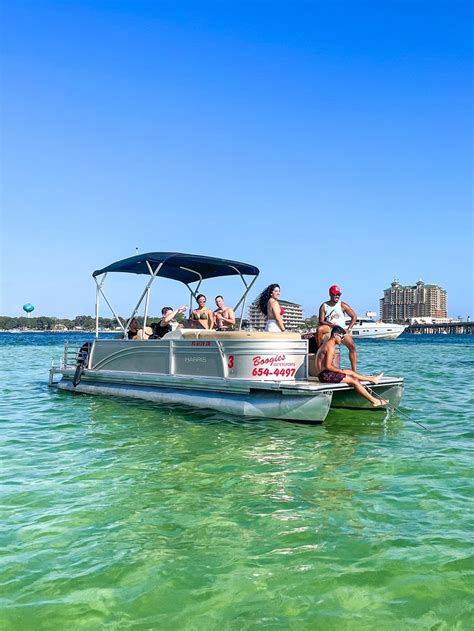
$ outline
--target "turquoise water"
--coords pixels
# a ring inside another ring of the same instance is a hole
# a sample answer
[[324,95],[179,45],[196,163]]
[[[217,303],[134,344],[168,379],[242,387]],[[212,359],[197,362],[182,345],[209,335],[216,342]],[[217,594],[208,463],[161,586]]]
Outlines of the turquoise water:
[[0,446],[1,523],[0,540],[0,630],[245,629],[471,629],[473,609],[472,427],[474,336],[405,336],[396,341],[359,342],[360,369],[405,376],[406,387],[402,410],[432,430],[427,433],[401,415],[385,419],[381,413],[336,411],[320,427],[277,422],[249,422],[185,408],[160,408],[147,403],[64,393],[46,387],[50,358],[60,356],[63,340],[72,334],[0,334],[1,421]]

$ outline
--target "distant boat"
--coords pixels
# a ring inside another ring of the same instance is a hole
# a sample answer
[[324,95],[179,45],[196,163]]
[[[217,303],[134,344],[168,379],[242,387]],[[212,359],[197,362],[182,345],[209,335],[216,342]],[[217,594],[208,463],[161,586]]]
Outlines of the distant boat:
[[373,318],[367,317],[363,318],[358,318],[353,328],[351,333],[354,338],[377,339],[395,339],[399,337],[407,327],[404,325],[384,322],[380,320],[375,321]]

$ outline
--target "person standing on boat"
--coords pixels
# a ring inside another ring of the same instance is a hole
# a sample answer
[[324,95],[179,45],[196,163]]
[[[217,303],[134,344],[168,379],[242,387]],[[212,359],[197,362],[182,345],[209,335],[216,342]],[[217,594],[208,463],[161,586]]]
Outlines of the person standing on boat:
[[157,323],[150,325],[153,331],[153,338],[157,338],[161,339],[165,334],[172,331],[171,322],[175,316],[179,313],[184,313],[188,309],[187,305],[183,305],[183,306],[174,310],[170,307],[163,307],[161,311],[162,315],[162,319]]
[[200,293],[196,298],[198,304],[198,308],[193,310],[191,314],[190,323],[191,328],[197,328],[212,329],[214,326],[214,314],[211,310],[206,307],[206,296]]
[[321,383],[346,383],[351,386],[362,396],[371,402],[373,407],[379,407],[387,405],[389,401],[384,399],[373,397],[366,389],[360,381],[367,381],[373,384],[378,384],[383,377],[383,373],[376,375],[362,375],[350,369],[340,369],[334,364],[336,346],[342,343],[347,335],[345,330],[342,326],[334,325],[331,331],[330,338],[324,342],[317,352],[316,359],[316,372]]
[[[321,304],[319,311],[319,325],[316,335],[316,340],[318,348],[322,345],[325,335],[331,334],[331,330],[336,326],[341,327],[346,332],[342,342],[349,350],[349,357],[351,365],[351,369],[355,372],[357,368],[357,351],[352,337],[350,334],[357,319],[357,315],[349,305],[340,300],[341,292],[340,288],[336,285],[332,285],[329,289],[329,300]],[[350,317],[350,322],[346,329],[346,316]]]
[[217,308],[214,312],[215,324],[215,328],[221,331],[232,330],[234,329],[235,323],[236,321],[234,312],[232,308],[225,306],[223,296],[219,295],[215,297],[215,301]]
[[267,320],[265,328],[265,331],[272,332],[285,332],[286,328],[283,319],[284,309],[280,307],[278,300],[281,292],[279,284],[269,284],[262,292],[257,299],[259,310],[266,316]]

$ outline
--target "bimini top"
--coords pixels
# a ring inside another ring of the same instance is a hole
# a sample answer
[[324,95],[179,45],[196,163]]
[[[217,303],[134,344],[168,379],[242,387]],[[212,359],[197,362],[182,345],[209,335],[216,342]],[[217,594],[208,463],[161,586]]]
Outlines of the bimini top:
[[150,266],[154,273],[159,264],[163,263],[157,275],[158,276],[179,281],[187,284],[204,279],[234,275],[251,275],[258,276],[260,270],[253,265],[226,259],[172,252],[149,252],[115,262],[99,270],[93,271],[93,278],[108,272],[118,272],[150,275]]

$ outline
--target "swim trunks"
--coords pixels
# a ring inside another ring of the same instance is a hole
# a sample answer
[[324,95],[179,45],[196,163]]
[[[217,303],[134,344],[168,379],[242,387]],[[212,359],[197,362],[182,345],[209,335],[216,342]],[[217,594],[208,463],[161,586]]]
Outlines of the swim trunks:
[[339,373],[328,370],[323,370],[318,376],[320,382],[325,383],[340,383],[344,379],[346,375],[342,373]]

